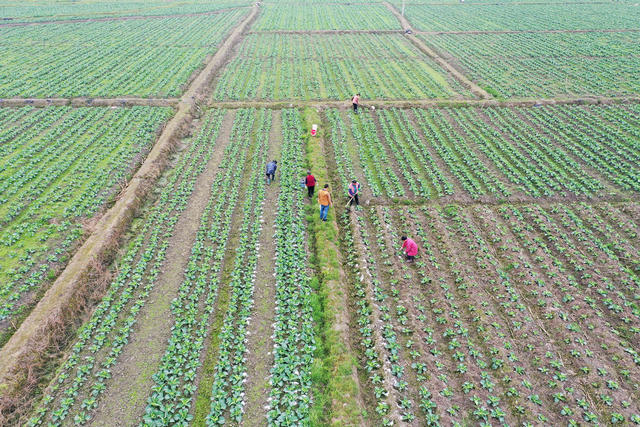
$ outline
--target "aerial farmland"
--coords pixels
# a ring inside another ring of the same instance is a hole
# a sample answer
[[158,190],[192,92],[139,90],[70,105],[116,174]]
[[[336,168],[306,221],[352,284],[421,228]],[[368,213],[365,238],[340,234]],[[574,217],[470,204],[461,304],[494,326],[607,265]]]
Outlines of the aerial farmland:
[[636,1],[566,0],[290,0],[0,1],[0,426],[640,426],[640,7]]

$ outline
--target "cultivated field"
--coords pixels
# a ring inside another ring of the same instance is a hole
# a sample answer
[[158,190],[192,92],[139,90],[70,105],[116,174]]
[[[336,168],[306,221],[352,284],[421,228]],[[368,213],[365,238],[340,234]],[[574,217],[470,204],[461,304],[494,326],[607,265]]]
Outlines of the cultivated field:
[[[403,14],[401,1],[244,1],[58,2],[0,2],[0,425],[91,426],[367,426],[640,425],[640,103],[639,55],[640,9],[634,2],[407,1]],[[316,196],[308,198],[302,181],[309,170],[317,179],[316,192],[329,183],[334,202],[326,222],[319,219]],[[407,263],[400,249],[403,234],[415,239],[420,250],[415,263]],[[360,206],[347,208],[347,188],[354,178],[361,182]],[[265,163],[278,160],[275,182],[265,183]],[[351,96],[361,93],[360,112],[352,112]]]

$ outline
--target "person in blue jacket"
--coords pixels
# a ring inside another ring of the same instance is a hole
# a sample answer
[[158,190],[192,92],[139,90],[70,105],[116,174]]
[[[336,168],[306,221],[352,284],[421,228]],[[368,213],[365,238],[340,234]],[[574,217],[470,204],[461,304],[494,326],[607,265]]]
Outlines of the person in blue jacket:
[[275,180],[275,175],[277,167],[277,161],[275,160],[270,161],[272,162],[267,163],[266,170],[266,174],[267,184],[271,184],[271,181]]

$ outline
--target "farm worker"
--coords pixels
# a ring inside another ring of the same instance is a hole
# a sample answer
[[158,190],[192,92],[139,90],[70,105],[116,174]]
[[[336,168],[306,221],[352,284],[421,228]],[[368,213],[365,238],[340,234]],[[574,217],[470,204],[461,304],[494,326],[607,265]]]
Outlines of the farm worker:
[[355,201],[355,206],[359,206],[359,199],[360,183],[358,183],[358,181],[354,179],[351,183],[348,188],[348,195],[350,198],[348,204],[349,208]]
[[312,175],[310,171],[309,170],[305,180],[305,184],[308,190],[308,197],[310,198],[313,196],[315,187],[316,181],[315,177]]
[[405,236],[402,236],[401,239],[403,242],[402,247],[405,251],[406,255],[406,258],[408,262],[413,262],[418,251],[418,249],[417,245],[414,240]]
[[352,99],[353,107],[354,112],[357,113],[359,102],[360,94],[358,93],[355,95],[354,95]]
[[277,167],[277,160],[273,160],[267,164],[266,169],[267,184],[270,184],[271,181],[275,180],[275,174]]
[[320,205],[320,219],[323,221],[327,221],[327,216],[329,208],[332,204],[331,196],[329,190],[329,185],[325,184],[323,189],[320,190],[318,194],[318,201]]

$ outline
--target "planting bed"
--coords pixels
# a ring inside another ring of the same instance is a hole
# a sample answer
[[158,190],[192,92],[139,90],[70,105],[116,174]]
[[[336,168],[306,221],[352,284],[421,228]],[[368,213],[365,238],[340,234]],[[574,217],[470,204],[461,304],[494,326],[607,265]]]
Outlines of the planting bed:
[[612,33],[590,32],[586,33],[524,33],[502,34],[453,34],[419,35],[422,40],[462,66],[463,71],[486,90],[502,98],[573,96],[580,95],[611,96],[632,95],[640,90],[640,78],[636,72],[640,62],[637,47],[640,42],[640,32],[628,32]]
[[[360,367],[379,423],[389,424],[393,421],[411,425],[520,424],[524,425],[594,423],[612,424],[640,422],[637,392],[640,364],[638,351],[639,281],[638,203],[605,203],[484,206],[434,205],[370,208],[342,218],[346,231],[343,241],[352,269],[354,340],[360,348]],[[397,255],[402,233],[415,237],[421,252],[416,264],[408,265]]]
[[636,104],[630,106],[515,108],[459,108],[402,110],[390,109],[356,115],[329,109],[326,115],[331,127],[331,140],[340,184],[345,190],[353,176],[363,181],[365,191],[374,199],[434,199],[445,197],[451,200],[526,200],[532,197],[550,197],[556,199],[592,198],[630,191],[639,192],[637,138],[640,126]]
[[183,90],[189,78],[203,63],[207,55],[215,53],[218,45],[242,16],[246,14],[246,8],[229,12],[212,15],[144,20],[132,20],[39,25],[19,27],[0,27],[0,98],[21,97],[69,97],[86,96],[90,97],[141,96],[169,97],[179,95]]
[[57,2],[36,0],[27,2],[4,1],[0,3],[3,12],[2,17],[7,24],[28,22],[32,23],[56,21],[133,17],[148,17],[187,14],[209,13],[222,9],[246,6],[250,6],[251,2],[246,0],[221,0],[214,2],[200,0],[180,1],[135,1],[97,2],[89,0],[84,0],[69,2]]
[[140,107],[125,109],[52,107],[45,109],[22,108],[18,109],[0,109],[0,245],[0,332],[4,340],[19,323],[19,319],[39,297],[64,265],[81,239],[88,234],[83,224],[89,225],[93,216],[121,190],[122,186],[144,159],[163,123],[171,113],[171,109]]
[[319,30],[400,30],[398,22],[388,9],[381,4],[365,4],[349,5],[333,4],[329,5],[323,4],[310,4],[303,8],[296,8],[293,12],[289,3],[275,3],[274,5],[266,4],[263,14],[253,27],[253,31],[276,30],[296,30],[300,31]]
[[214,100],[237,100],[260,99],[282,100],[291,99],[349,99],[358,90],[364,98],[389,99],[411,99],[471,97],[470,93],[429,58],[418,51],[403,36],[386,34],[310,35],[250,34],[243,42],[235,59],[227,66],[217,82],[213,95]]
[[640,29],[640,9],[631,2],[615,2],[603,4],[598,2],[574,3],[553,3],[527,4],[505,3],[498,4],[444,5],[414,5],[407,3],[406,16],[415,29],[427,31],[469,31],[492,30],[576,30],[627,29]]

